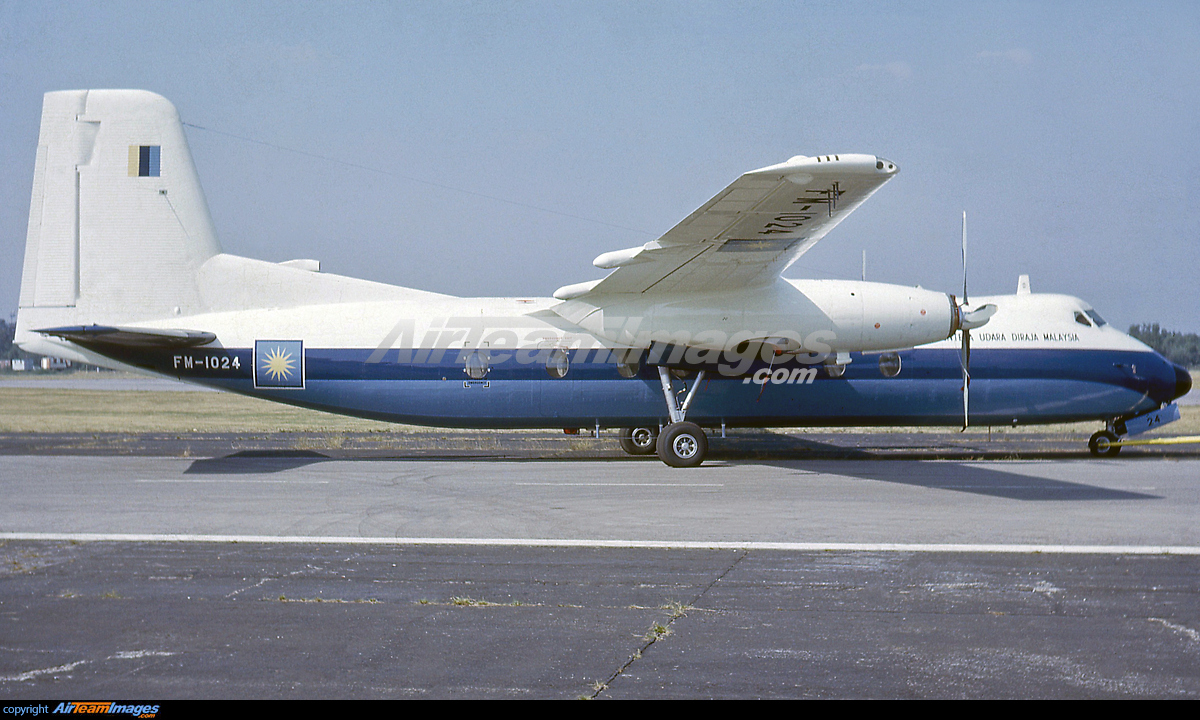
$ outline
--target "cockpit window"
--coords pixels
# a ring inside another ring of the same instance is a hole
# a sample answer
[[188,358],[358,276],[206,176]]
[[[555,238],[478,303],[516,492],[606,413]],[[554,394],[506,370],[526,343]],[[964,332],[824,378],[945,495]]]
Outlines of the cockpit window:
[[1076,322],[1082,325],[1090,327],[1093,325],[1084,314],[1085,313],[1078,311],[1074,311],[1074,318]]
[[1085,311],[1085,312],[1088,317],[1092,319],[1096,325],[1096,326],[1101,327],[1107,324],[1105,320],[1093,309],[1089,309]]

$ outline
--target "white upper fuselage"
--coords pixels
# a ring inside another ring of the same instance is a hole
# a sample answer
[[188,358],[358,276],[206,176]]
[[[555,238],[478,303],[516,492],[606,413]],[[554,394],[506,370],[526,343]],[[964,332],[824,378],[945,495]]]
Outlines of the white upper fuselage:
[[[1099,317],[1090,304],[1076,297],[1058,294],[1038,294],[1025,293],[1012,295],[978,296],[970,298],[973,305],[994,304],[997,310],[985,327],[971,331],[972,350],[1003,349],[1111,350],[1152,351],[1148,346],[1108,324],[1098,324]],[[926,346],[932,348],[958,348],[961,340],[957,332],[954,337]]]
[[[478,347],[648,348],[654,342],[715,350],[733,350],[741,343],[767,341],[790,353],[802,350],[820,353],[883,350],[922,344],[947,337],[951,333],[952,305],[946,294],[903,286],[836,280],[782,280],[766,287],[738,292],[676,294],[669,299],[644,294],[590,299],[602,306],[545,298],[463,298],[429,293],[220,254],[204,265],[199,275],[200,298],[213,311],[131,323],[116,315],[92,314],[93,323],[164,329],[178,328],[215,334],[220,347],[245,347],[264,337],[295,337],[310,347],[375,349],[435,347],[450,349]],[[30,350],[105,365],[104,359],[53,338],[32,337]],[[225,309],[246,307],[252,300],[260,306],[252,309]]]

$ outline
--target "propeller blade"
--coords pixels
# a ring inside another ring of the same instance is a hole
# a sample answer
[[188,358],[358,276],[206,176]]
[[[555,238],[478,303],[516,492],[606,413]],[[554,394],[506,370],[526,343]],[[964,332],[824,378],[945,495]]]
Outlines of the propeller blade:
[[964,418],[963,429],[965,431],[969,424],[969,396],[970,374],[970,331],[965,326],[962,330],[962,347],[960,357],[960,363],[962,368],[963,378],[963,384],[962,388],[963,394]]
[[959,308],[960,322],[962,337],[962,344],[960,356],[960,363],[963,375],[963,415],[964,419],[962,431],[966,430],[969,424],[970,344],[970,329],[986,323],[991,314],[995,312],[995,306],[989,306],[992,310],[975,325],[976,316],[983,308],[968,313],[967,258],[966,212],[962,212],[962,231],[961,235],[963,279],[963,291],[962,302]]
[[969,304],[967,288],[967,247],[966,224],[966,211],[962,212],[962,256],[963,278],[963,288],[962,303],[964,306]]
[[964,369],[963,400],[963,407],[964,419],[963,426],[960,432],[964,432],[969,427],[969,376]]

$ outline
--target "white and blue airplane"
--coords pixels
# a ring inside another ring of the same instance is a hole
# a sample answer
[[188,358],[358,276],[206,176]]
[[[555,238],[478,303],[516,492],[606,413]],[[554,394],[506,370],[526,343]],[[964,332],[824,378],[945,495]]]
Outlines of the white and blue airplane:
[[803,156],[744,174],[655,242],[598,256],[594,265],[612,272],[599,280],[561,287],[552,298],[461,298],[323,273],[317,260],[260,261],[222,253],[176,108],[157,94],[133,90],[83,90],[46,93],[37,152],[15,341],[26,351],[115,368],[134,368],[256,397],[336,413],[421,425],[472,428],[621,428],[621,446],[631,454],[656,454],[670,466],[697,466],[707,454],[706,428],[780,426],[1022,424],[1101,420],[1107,427],[1092,438],[1092,452],[1116,452],[1118,437],[1172,418],[1172,400],[1190,390],[1191,377],[1146,346],[1104,323],[1091,306],[1073,297],[1029,293],[982,298],[975,306],[939,291],[869,282],[783,279],[780,273],[899,171],[891,161],[869,154]]

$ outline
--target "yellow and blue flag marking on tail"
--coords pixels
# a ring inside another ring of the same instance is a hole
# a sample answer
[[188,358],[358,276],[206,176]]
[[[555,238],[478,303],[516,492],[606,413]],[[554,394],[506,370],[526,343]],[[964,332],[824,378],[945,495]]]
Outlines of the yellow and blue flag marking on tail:
[[140,146],[135,145],[129,146],[128,165],[128,173],[130,177],[159,177],[161,170],[161,146]]

